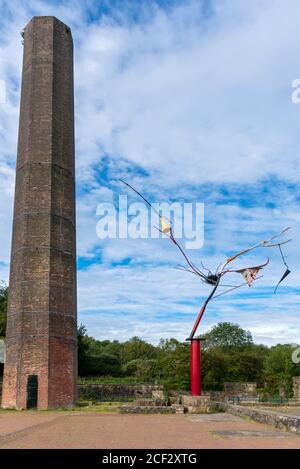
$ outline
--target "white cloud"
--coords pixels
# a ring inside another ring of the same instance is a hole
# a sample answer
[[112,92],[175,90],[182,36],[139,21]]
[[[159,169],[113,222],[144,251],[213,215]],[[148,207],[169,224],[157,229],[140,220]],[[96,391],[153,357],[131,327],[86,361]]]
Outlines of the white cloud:
[[[299,110],[291,102],[291,81],[300,69],[300,59],[291,50],[298,34],[299,5],[294,1],[288,11],[281,2],[265,2],[255,9],[245,2],[242,10],[236,3],[224,2],[233,15],[236,7],[243,20],[239,25],[224,9],[220,10],[216,19],[212,20],[211,27],[204,27],[204,19],[198,16],[198,22],[192,21],[196,3],[187,4],[183,19],[177,14],[169,15],[159,9],[151,24],[127,27],[101,22],[85,29],[77,51],[78,131],[91,148],[88,161],[97,161],[100,149],[118,158],[120,155],[150,171],[159,171],[161,179],[173,185],[185,180],[190,183],[212,181],[223,182],[234,181],[251,182],[271,171],[281,177],[295,179],[295,170],[298,166],[297,153]],[[286,19],[282,24],[282,9]],[[252,13],[247,20],[249,7]]]
[[[214,15],[206,18],[200,1],[175,2],[177,6],[166,10],[144,1],[142,18],[137,23],[130,18],[130,2],[124,2],[121,9],[91,22],[86,9],[95,14],[98,2],[82,2],[0,1],[0,79],[5,80],[8,100],[0,109],[0,278],[7,278],[9,257],[18,117],[22,47],[19,32],[33,15],[55,15],[71,26],[75,43],[75,78],[78,205],[78,252],[80,256],[102,260],[103,265],[94,265],[79,272],[79,306],[90,333],[100,337],[118,336],[121,340],[135,334],[154,341],[171,335],[184,339],[191,326],[204,292],[203,286],[187,275],[171,269],[181,258],[166,242],[121,240],[101,242],[96,236],[96,207],[99,202],[112,200],[114,191],[125,191],[105,177],[105,157],[109,154],[109,177],[115,179],[125,174],[144,191],[148,191],[158,201],[169,197],[206,202],[206,241],[203,251],[190,253],[194,259],[214,268],[226,255],[290,224],[296,241],[286,248],[293,272],[284,285],[296,288],[299,284],[297,240],[299,236],[299,204],[291,189],[274,188],[269,180],[297,181],[299,172],[299,127],[300,107],[291,103],[291,82],[300,76],[300,58],[296,47],[299,32],[300,6],[298,0],[289,0],[288,5],[278,0],[229,0],[212,0]],[[207,327],[218,320],[233,320],[251,329],[256,339],[269,343],[280,341],[298,341],[297,295],[280,294],[274,298],[266,293],[279,277],[283,267],[274,251],[273,261],[261,283],[262,300],[255,295],[222,297],[212,305],[202,327]],[[242,188],[245,183],[252,185],[256,200],[262,197],[262,203],[251,209],[241,206]],[[265,188],[274,207],[266,206],[261,179],[266,179]],[[219,184],[226,185],[229,194],[220,201]],[[263,251],[248,259],[254,262],[264,259],[267,254]],[[205,200],[200,199],[203,184],[210,185]],[[132,259],[128,267],[113,266],[126,258]],[[147,180],[135,172],[136,167],[148,172]]]
[[[191,330],[205,295],[209,292],[209,287],[202,286],[198,279],[168,268],[150,266],[146,268],[114,267],[95,265],[83,271],[79,271],[79,310],[83,312],[78,317],[86,325],[90,334],[100,338],[114,337],[123,340],[137,334],[156,344],[160,338],[175,337],[180,340],[185,340]],[[221,297],[210,303],[198,332],[205,332],[217,322],[224,321],[232,321],[251,331],[255,341],[270,344],[299,341],[300,318],[294,305],[299,304],[300,296],[281,292],[275,297],[257,283],[249,292],[245,286],[239,293]]]

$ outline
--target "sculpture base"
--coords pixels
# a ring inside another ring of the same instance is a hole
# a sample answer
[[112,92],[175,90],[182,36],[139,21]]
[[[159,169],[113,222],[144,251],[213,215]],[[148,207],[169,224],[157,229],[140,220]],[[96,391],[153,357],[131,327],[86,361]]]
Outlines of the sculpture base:
[[210,413],[218,411],[217,404],[216,402],[212,401],[210,396],[201,396],[183,395],[182,398],[182,404],[184,407],[185,412],[197,414],[208,413]]

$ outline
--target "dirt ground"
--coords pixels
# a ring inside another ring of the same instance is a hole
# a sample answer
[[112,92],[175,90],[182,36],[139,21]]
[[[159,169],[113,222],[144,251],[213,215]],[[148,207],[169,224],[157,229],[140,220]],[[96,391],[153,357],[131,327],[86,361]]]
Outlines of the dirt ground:
[[26,411],[0,411],[0,448],[109,448],[113,449],[122,448],[152,448],[156,449],[165,448],[215,448],[300,448],[300,435],[279,431],[275,428],[252,421],[227,414],[195,415],[131,415],[78,412],[71,411],[60,412],[52,411],[48,412]]

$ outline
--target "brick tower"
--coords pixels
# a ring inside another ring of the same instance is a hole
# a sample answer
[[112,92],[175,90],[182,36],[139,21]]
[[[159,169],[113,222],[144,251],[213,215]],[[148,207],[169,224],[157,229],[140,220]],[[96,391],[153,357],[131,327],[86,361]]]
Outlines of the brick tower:
[[2,408],[35,408],[42,409],[72,405],[76,399],[77,359],[76,322],[77,315],[76,298],[76,242],[75,219],[73,63],[73,47],[71,29],[54,17],[33,17],[24,30],[24,48],[15,195],[8,310],[6,342],[6,360],[3,385]]

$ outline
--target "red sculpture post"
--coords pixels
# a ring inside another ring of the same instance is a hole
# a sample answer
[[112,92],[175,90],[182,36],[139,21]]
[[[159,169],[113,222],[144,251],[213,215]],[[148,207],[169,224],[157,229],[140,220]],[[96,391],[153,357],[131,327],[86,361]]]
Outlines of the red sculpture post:
[[190,345],[190,374],[191,396],[201,396],[201,338],[192,338]]
[[192,396],[201,396],[201,338],[197,337],[195,339],[194,335],[198,327],[206,308],[206,301],[200,310],[192,331],[188,340],[190,340],[190,391]]

